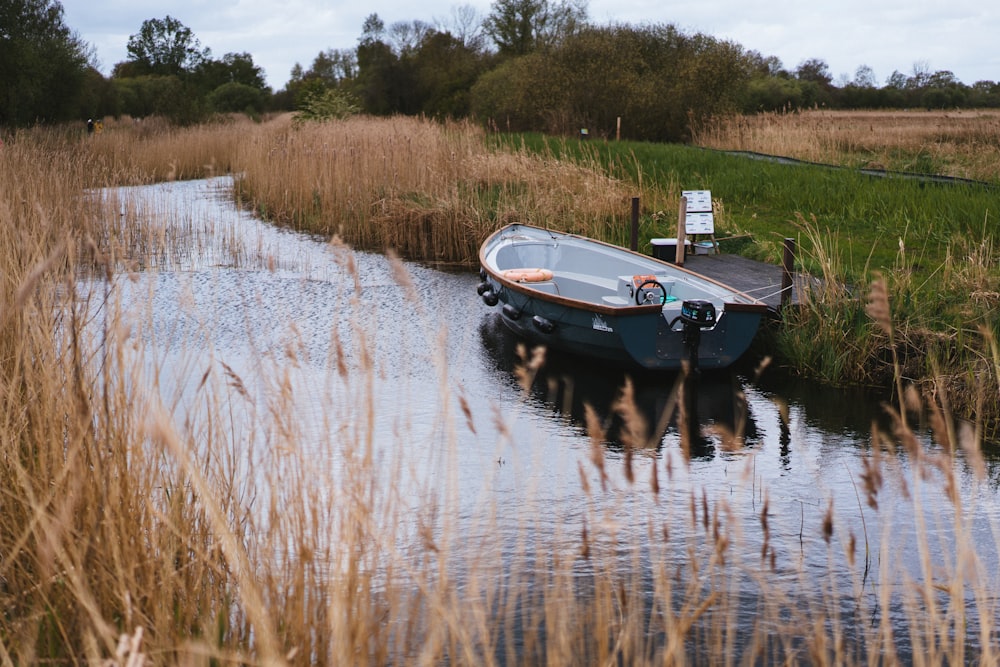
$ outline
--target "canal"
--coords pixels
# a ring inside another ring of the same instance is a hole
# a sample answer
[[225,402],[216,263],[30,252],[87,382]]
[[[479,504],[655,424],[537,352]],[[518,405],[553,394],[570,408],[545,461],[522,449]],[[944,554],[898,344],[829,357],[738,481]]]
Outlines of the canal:
[[[1000,463],[990,447],[982,460],[944,451],[924,422],[915,429],[917,448],[899,445],[881,397],[864,391],[828,388],[790,378],[752,358],[732,371],[703,375],[685,412],[697,415],[695,432],[680,428],[677,376],[632,376],[549,352],[539,368],[476,294],[477,274],[438,271],[272,227],[232,205],[227,178],[109,191],[126,214],[179,239],[149,262],[92,287],[104,295],[94,321],[116,311],[132,344],[136,393],[153,397],[199,448],[197,424],[222,407],[231,441],[242,450],[229,464],[262,507],[281,477],[272,468],[278,448],[296,448],[316,502],[336,502],[356,471],[354,457],[364,454],[406,508],[394,517],[433,518],[435,549],[447,540],[457,570],[468,571],[487,548],[497,554],[499,578],[516,559],[569,561],[580,580],[593,575],[599,554],[646,574],[638,579],[653,590],[662,571],[681,581],[724,570],[733,600],[724,611],[739,643],[757,631],[763,618],[779,624],[821,607],[846,641],[863,645],[887,623],[895,629],[894,645],[902,657],[912,652],[911,617],[936,599],[950,632],[964,632],[968,647],[981,645],[983,625],[996,621]],[[401,553],[416,552],[428,540],[426,526],[398,526]],[[218,378],[219,399],[203,399],[206,377]],[[761,611],[768,596],[782,599],[772,618]]]

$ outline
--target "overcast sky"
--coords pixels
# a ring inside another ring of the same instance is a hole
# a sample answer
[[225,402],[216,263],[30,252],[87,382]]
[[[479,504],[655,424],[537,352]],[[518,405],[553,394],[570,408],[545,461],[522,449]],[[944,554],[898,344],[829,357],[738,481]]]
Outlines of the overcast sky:
[[[789,71],[810,57],[824,60],[836,82],[852,79],[861,64],[872,68],[880,86],[896,70],[910,76],[915,66],[933,72],[947,69],[967,85],[980,80],[1000,81],[1000,4],[992,0],[821,0],[812,3],[801,0],[589,0],[588,10],[591,23],[674,24],[689,34],[697,32],[734,41],[765,56],[777,56]],[[231,52],[252,54],[254,63],[263,69],[269,85],[276,90],[283,87],[295,62],[307,68],[321,50],[355,48],[365,17],[376,12],[387,26],[399,21],[448,22],[456,6],[471,5],[483,16],[489,13],[491,0],[375,0],[371,3],[345,0],[209,0],[63,0],[66,25],[95,48],[100,70],[107,75],[115,64],[126,59],[126,43],[146,19],[172,17],[191,29],[201,46],[210,48],[215,59]]]

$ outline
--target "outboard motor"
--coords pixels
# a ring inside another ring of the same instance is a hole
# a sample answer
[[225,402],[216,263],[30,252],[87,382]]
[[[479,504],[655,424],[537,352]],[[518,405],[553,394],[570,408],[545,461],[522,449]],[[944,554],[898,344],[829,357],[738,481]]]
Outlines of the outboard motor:
[[710,301],[704,300],[686,300],[682,302],[681,319],[685,326],[693,326],[699,328],[710,328],[715,325],[716,319],[716,313],[714,305]]
[[692,369],[698,369],[698,349],[702,330],[712,328],[716,323],[716,311],[714,305],[708,300],[685,300],[682,304],[681,313],[679,317],[683,325],[683,340],[688,354]]

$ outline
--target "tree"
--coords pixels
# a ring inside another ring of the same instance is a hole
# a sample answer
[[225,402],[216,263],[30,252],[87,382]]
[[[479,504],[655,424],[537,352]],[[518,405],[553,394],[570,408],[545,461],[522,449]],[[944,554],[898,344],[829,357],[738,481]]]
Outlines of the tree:
[[161,76],[148,75],[136,77],[113,78],[113,82],[121,100],[121,112],[139,118],[155,114],[164,116],[179,124],[190,124],[200,120],[205,116],[207,103],[205,97],[198,95],[189,82],[183,81],[179,76]]
[[56,0],[1,0],[0,5],[0,125],[21,126],[41,121],[62,121],[76,117],[82,112],[81,101],[90,67],[87,46],[63,23],[63,6]]
[[362,27],[362,35],[359,41],[361,45],[365,45],[383,41],[385,34],[385,24],[377,13],[371,13],[364,21]]
[[434,31],[432,26],[422,21],[417,20],[410,22],[396,22],[389,27],[389,44],[395,53],[401,57],[413,53],[430,33]]
[[485,46],[485,36],[483,32],[483,21],[477,9],[472,5],[467,4],[452,7],[450,20],[436,20],[435,23],[440,31],[449,33],[467,48],[477,52],[482,51]]
[[989,107],[994,108],[1000,106],[1000,84],[989,80],[978,80],[970,88],[969,93],[968,105],[974,107]]
[[256,89],[261,92],[269,90],[265,80],[263,70],[254,64],[252,57],[249,53],[227,53],[220,61],[209,58],[202,61],[194,72],[196,82],[202,90],[213,91],[223,85],[233,83]]
[[356,51],[348,49],[328,49],[317,54],[308,70],[304,70],[300,64],[296,63],[291,72],[291,76],[282,95],[287,96],[291,103],[290,107],[301,109],[307,98],[314,101],[326,91],[334,89],[348,91],[358,77],[358,65]]
[[804,99],[803,82],[790,77],[776,77],[755,77],[748,83],[741,109],[745,113],[756,113],[762,111],[776,111],[802,108]]
[[787,77],[788,73],[784,69],[781,60],[776,56],[764,56],[757,51],[751,50],[746,53],[746,58],[751,70],[753,74],[766,77],[776,77],[783,76]]
[[237,113],[258,114],[263,111],[266,101],[266,95],[260,88],[233,81],[223,84],[212,91],[208,97],[208,103],[214,111],[222,113]]
[[923,89],[926,85],[931,75],[928,61],[915,61],[912,67],[912,74],[907,80],[906,87],[915,90]]
[[804,61],[800,64],[796,70],[796,76],[799,80],[813,82],[825,89],[831,87],[833,79],[828,66],[824,60],[816,58],[812,58]]
[[869,66],[863,64],[856,69],[853,84],[861,88],[876,88],[877,80],[874,70]]
[[[190,29],[169,15],[162,19],[149,19],[143,22],[139,32],[130,36],[127,46],[128,59],[114,66],[113,79],[121,93],[123,113],[140,117],[152,114],[161,114],[179,123],[186,124],[200,121],[211,109],[209,95],[213,90],[228,83],[252,86],[263,85],[263,74],[253,64],[248,54],[229,54],[221,61],[212,61],[210,49],[202,48]],[[231,90],[219,100],[230,100],[238,96]]]
[[226,83],[237,83],[264,91],[268,88],[263,69],[255,64],[251,55],[245,51],[241,53],[226,53],[221,60],[227,79]]
[[940,70],[930,75],[927,79],[926,86],[934,88],[941,88],[956,87],[961,85],[961,83],[954,74],[954,73],[948,70]]
[[480,77],[472,90],[472,108],[477,116],[513,130],[532,130],[556,133],[574,133],[584,126],[596,135],[614,133],[618,116],[623,119],[623,137],[656,141],[681,141],[689,138],[693,128],[708,118],[736,112],[750,77],[749,59],[737,45],[702,35],[688,36],[673,25],[640,27],[616,26],[604,28],[586,27],[549,49],[506,60],[500,67]]
[[424,39],[412,55],[406,58],[404,72],[412,76],[414,96],[419,107],[416,111],[436,117],[463,117],[469,114],[469,91],[485,67],[485,60],[479,52],[448,32],[431,31]]
[[200,44],[191,31],[179,21],[167,15],[164,19],[149,19],[143,22],[139,33],[131,35],[127,44],[128,61],[132,66],[131,74],[136,75],[148,74],[159,75],[183,75],[193,71],[206,60],[210,58],[210,49],[200,49]]
[[399,90],[397,84],[399,72],[399,60],[389,44],[384,41],[385,31],[384,22],[374,13],[367,17],[363,25],[363,32],[357,48],[358,77],[356,83],[356,89],[364,110],[372,114],[383,115],[398,112],[400,108]]
[[494,0],[490,13],[483,24],[483,30],[496,44],[501,55],[508,56],[524,55],[540,47],[551,46],[587,23],[586,0],[563,0],[559,2],[547,0]]
[[921,103],[928,108],[945,108],[962,106],[965,102],[969,95],[969,91],[950,70],[941,70],[927,76],[925,89],[921,96]]
[[887,79],[885,83],[885,87],[900,90],[904,89],[907,84],[907,77],[896,69]]
[[80,113],[75,117],[80,119],[87,118],[95,119],[110,115],[115,116],[120,115],[120,103],[113,82],[102,75],[95,67],[89,66],[84,76],[84,82],[80,97],[79,109]]
[[294,121],[298,124],[307,121],[324,121],[347,118],[358,113],[359,109],[354,98],[348,93],[335,89],[322,89],[324,90],[309,91],[305,94],[294,117]]
[[358,71],[357,56],[355,51],[347,49],[329,49],[318,54],[314,60],[309,70],[300,73],[301,79],[318,79],[329,87],[335,87],[356,78]]

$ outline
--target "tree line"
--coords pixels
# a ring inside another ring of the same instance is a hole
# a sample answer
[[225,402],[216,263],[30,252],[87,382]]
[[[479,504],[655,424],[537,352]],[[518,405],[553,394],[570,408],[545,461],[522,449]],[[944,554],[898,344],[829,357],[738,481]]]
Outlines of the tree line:
[[216,113],[262,113],[294,109],[307,116],[326,117],[359,112],[377,115],[418,114],[441,118],[473,118],[501,129],[573,133],[584,127],[597,136],[621,132],[622,138],[682,142],[699,123],[721,114],[812,108],[919,108],[1000,107],[1000,84],[983,80],[967,86],[948,71],[933,71],[918,62],[909,76],[895,71],[881,86],[868,66],[860,66],[852,79],[835,81],[823,59],[808,59],[790,71],[777,59],[712,36],[682,31],[673,25],[595,25],[588,20],[585,0],[495,0],[484,18],[470,6],[455,7],[450,19],[432,24],[417,20],[386,25],[376,13],[366,17],[355,48],[324,50],[306,67],[296,63],[284,88],[272,92],[250,53],[228,53],[216,59],[177,18],[147,19],[128,40],[126,58],[105,78],[96,68],[90,47],[64,23],[62,5],[56,0],[0,0],[0,127],[104,117],[164,115],[179,123],[199,122]]

